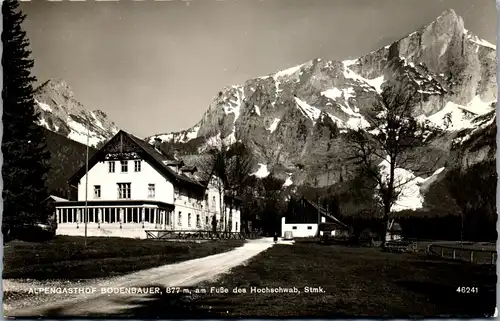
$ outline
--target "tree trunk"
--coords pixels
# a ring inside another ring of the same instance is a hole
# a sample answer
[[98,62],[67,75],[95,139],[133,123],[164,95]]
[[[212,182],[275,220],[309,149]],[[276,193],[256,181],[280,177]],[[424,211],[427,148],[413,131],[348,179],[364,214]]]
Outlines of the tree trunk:
[[[224,203],[223,202],[223,196],[222,194],[223,192],[220,187],[219,190],[219,205],[220,209],[221,221],[224,222],[222,218],[224,216],[225,219]],[[221,229],[219,228],[219,230],[223,230]]]
[[389,180],[384,200],[383,231],[383,237],[381,246],[383,249],[386,245],[386,237],[389,220],[389,216],[391,208],[393,201],[394,192],[395,166],[395,159],[391,156],[390,163],[390,167]]
[[228,225],[229,225],[228,231],[231,232],[232,228],[232,217],[233,203],[233,199],[230,200],[229,215]]
[[389,220],[390,206],[390,202],[385,202],[384,207],[383,223],[382,234],[382,242],[381,246],[383,249],[386,245],[386,237]]

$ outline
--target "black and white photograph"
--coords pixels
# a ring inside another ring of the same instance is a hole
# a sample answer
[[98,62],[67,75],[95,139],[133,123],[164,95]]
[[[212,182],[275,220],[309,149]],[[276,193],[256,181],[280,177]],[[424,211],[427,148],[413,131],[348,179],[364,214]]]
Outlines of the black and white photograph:
[[2,156],[3,316],[10,319],[155,319],[320,318],[324,319],[497,318],[497,118],[497,4],[492,0],[106,0],[2,0],[2,60]]

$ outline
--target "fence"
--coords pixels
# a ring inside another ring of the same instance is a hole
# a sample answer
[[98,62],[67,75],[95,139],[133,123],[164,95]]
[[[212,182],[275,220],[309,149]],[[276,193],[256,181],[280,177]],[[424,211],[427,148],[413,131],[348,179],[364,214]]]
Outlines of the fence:
[[189,240],[211,240],[238,239],[252,239],[260,237],[260,233],[256,232],[245,233],[241,232],[204,231],[194,230],[180,230],[176,231],[168,230],[145,230],[147,239],[170,240],[174,239]]
[[444,258],[467,261],[468,262],[478,264],[496,264],[497,256],[496,249],[489,249],[477,248],[477,246],[471,245],[459,246],[461,245],[450,245],[430,244],[427,248],[427,254],[432,255],[436,255]]

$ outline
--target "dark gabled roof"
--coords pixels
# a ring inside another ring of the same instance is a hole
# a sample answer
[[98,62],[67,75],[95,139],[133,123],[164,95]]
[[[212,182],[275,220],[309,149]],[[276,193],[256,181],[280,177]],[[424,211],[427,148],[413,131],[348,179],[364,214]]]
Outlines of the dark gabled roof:
[[[154,147],[145,141],[137,137],[122,130],[120,130],[117,134],[106,143],[101,149],[97,151],[89,161],[88,165],[89,169],[102,159],[105,156],[104,151],[109,144],[119,135],[123,135],[128,138],[142,150],[152,163],[152,165],[158,169],[161,173],[178,183],[183,183],[193,185],[204,189],[205,186],[183,174],[179,174],[173,170],[163,162],[172,161],[162,154],[157,151]],[[69,181],[75,183],[76,180],[84,176],[86,170],[85,165],[71,177]]]
[[68,201],[67,199],[53,195],[51,195],[44,200],[46,201],[50,199],[57,202],[61,202]]
[[164,169],[176,178],[181,181],[199,186],[204,187],[202,184],[197,181],[190,178],[185,175],[177,173],[165,164],[164,161],[171,161],[165,156],[159,152],[151,145],[147,142],[130,134],[123,132],[130,138],[150,156]]
[[337,223],[338,224],[344,227],[347,227],[347,225],[341,222],[335,217],[325,209],[320,206],[314,202],[304,197],[303,199],[311,205],[320,212],[320,214],[331,219]]
[[169,159],[165,160],[166,165],[171,166],[184,166],[184,162],[181,160],[167,160]]
[[196,175],[199,181],[203,183],[206,187],[213,173],[213,168],[211,156],[201,154],[203,155],[185,155],[179,156],[185,164],[185,167],[190,167],[188,166],[196,167],[197,170]]

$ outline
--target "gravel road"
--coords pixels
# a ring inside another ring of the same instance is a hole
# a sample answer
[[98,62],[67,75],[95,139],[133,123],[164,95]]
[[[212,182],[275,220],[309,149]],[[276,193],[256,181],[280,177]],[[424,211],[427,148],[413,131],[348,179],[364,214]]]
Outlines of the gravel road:
[[[272,238],[262,238],[254,240],[250,240],[242,246],[231,251],[178,263],[145,270],[123,276],[111,278],[79,281],[56,281],[44,282],[26,280],[22,282],[11,280],[4,280],[3,287],[4,293],[11,293],[12,298],[5,298],[4,311],[4,316],[12,317],[63,316],[83,316],[100,314],[104,315],[125,313],[132,306],[126,302],[136,303],[142,300],[150,300],[149,296],[142,293],[137,294],[127,293],[110,294],[102,293],[102,289],[136,288],[155,287],[153,291],[170,287],[184,287],[193,286],[201,282],[216,279],[219,275],[227,272],[232,268],[242,264],[249,259],[274,245]],[[68,290],[73,287],[86,290],[94,293],[50,294],[43,293],[35,294],[27,292],[31,289],[48,288],[60,288]]]

